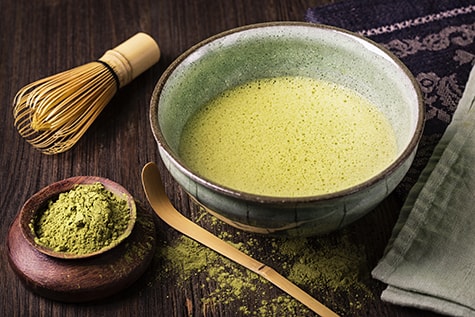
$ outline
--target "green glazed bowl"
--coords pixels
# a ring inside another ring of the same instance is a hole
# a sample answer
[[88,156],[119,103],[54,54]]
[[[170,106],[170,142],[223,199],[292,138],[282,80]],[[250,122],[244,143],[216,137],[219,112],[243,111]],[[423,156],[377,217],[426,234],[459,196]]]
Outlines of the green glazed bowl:
[[[185,52],[169,66],[157,83],[151,99],[150,122],[164,164],[174,178],[187,192],[190,196],[215,216],[238,228],[248,231],[275,235],[302,236],[325,234],[343,227],[355,221],[376,207],[400,182],[412,163],[422,132],[424,120],[424,111],[419,86],[407,68],[395,56],[371,41],[348,31],[323,25],[295,22],[275,22],[245,26],[227,31],[200,42]],[[398,150],[397,158],[376,176],[362,183],[341,191],[322,195],[295,198],[261,196],[229,188],[197,174],[186,165],[178,154],[180,138],[184,125],[197,109],[225,90],[256,79],[280,76],[305,76],[328,81],[353,89],[365,96],[377,106],[389,120],[396,134]]]

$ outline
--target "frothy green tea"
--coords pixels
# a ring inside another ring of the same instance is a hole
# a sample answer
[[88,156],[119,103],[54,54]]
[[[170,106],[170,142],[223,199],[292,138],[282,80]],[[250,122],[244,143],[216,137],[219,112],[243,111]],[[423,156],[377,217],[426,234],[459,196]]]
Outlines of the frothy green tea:
[[179,153],[190,168],[202,176],[224,186],[245,192],[269,196],[290,197],[310,196],[338,191],[362,182],[374,176],[395,159],[397,148],[394,132],[386,117],[368,100],[354,91],[332,83],[305,77],[280,77],[269,79],[260,79],[226,91],[196,112],[186,124],[181,137]]

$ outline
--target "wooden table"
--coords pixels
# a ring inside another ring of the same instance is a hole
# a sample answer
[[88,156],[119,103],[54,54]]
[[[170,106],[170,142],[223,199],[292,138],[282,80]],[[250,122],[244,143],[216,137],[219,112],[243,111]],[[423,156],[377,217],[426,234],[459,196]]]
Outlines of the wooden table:
[[[0,3],[0,31],[0,106],[2,110],[0,137],[0,212],[1,216],[0,273],[0,310],[4,316],[243,316],[242,301],[216,302],[204,306],[200,300],[213,292],[213,282],[206,281],[206,274],[193,275],[188,282],[179,284],[174,278],[157,278],[158,273],[162,274],[163,264],[157,256],[145,274],[129,288],[109,298],[92,303],[72,304],[57,302],[38,296],[23,285],[9,266],[5,241],[9,228],[21,206],[32,194],[51,183],[71,176],[92,175],[107,177],[124,185],[146,209],[150,210],[141,186],[140,170],[147,161],[157,161],[163,170],[148,120],[149,102],[153,87],[164,70],[179,54],[197,42],[224,30],[247,24],[277,20],[303,20],[306,8],[332,2],[332,0],[315,0],[255,1],[248,0],[220,1],[211,0],[191,1],[180,0],[132,1],[5,0]],[[47,156],[34,149],[21,138],[13,126],[11,102],[17,90],[26,84],[42,77],[85,63],[98,57],[107,50],[139,31],[144,31],[152,35],[160,44],[162,55],[160,62],[119,92],[86,134],[73,149],[63,154]],[[315,297],[343,315],[374,316],[436,316],[431,313],[394,306],[381,301],[378,296],[386,286],[370,278],[370,272],[381,256],[395,222],[401,203],[393,194],[374,211],[347,229],[354,242],[364,246],[365,258],[361,277],[372,292],[371,300],[360,301],[359,307],[351,307],[346,296],[338,291],[330,292],[322,299],[322,294],[314,293]],[[189,217],[196,219],[201,216],[198,208],[191,202],[166,172],[162,172],[168,192],[174,205]],[[247,305],[249,316],[274,315],[270,312],[263,313],[264,301],[283,295],[281,291],[269,285],[262,285],[252,300],[261,306]],[[228,236],[238,236],[244,241],[264,242],[270,238],[239,232],[221,223],[206,223],[211,217],[205,216],[199,223],[216,233],[229,232]],[[158,253],[165,243],[170,244],[181,236],[157,219]],[[259,249],[253,251],[253,255],[266,262],[266,253]],[[340,232],[323,238],[330,241],[338,239]],[[297,307],[296,315],[313,315]],[[273,266],[278,270],[282,268],[282,263],[273,262]]]

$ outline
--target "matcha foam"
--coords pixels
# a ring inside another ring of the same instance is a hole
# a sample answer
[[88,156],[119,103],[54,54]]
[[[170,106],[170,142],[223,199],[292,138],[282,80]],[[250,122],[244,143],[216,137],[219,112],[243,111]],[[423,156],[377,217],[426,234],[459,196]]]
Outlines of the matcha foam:
[[334,192],[345,189],[362,182],[376,175],[395,159],[397,148],[394,132],[389,122],[376,106],[355,91],[327,82],[305,77],[280,77],[253,81],[226,91],[196,112],[186,124],[181,137],[180,154],[188,166],[203,177],[229,188],[260,195],[285,197],[303,197]]

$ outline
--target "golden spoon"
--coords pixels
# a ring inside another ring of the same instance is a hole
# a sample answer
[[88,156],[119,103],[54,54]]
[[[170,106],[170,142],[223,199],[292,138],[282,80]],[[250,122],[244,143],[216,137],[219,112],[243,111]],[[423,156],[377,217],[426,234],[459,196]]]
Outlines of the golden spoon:
[[145,165],[142,171],[142,182],[145,193],[150,204],[159,217],[169,225],[178,231],[252,271],[266,279],[299,301],[313,311],[323,317],[332,317],[338,315],[271,268],[247,255],[214,235],[190,220],[177,211],[171,203],[167,196],[163,185],[161,181],[159,170],[155,163],[150,162]]

